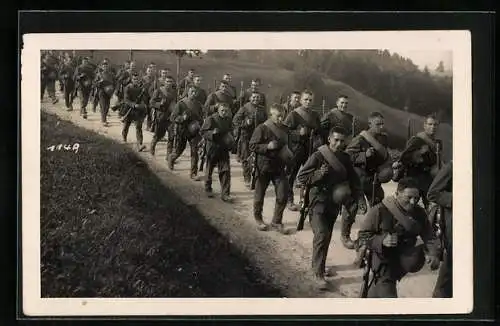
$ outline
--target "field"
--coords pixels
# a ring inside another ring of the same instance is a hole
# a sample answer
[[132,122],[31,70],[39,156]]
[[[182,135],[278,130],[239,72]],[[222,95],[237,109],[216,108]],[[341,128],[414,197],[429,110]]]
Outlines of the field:
[[[294,84],[294,72],[272,66],[267,66],[255,63],[238,60],[220,59],[215,59],[208,57],[199,58],[183,58],[181,65],[181,76],[184,76],[189,68],[193,68],[205,78],[203,84],[206,89],[213,89],[214,80],[219,80],[226,71],[233,75],[233,85],[239,88],[241,80],[247,88],[252,78],[260,77],[263,82],[262,90],[270,102],[278,102],[280,97],[295,89]],[[319,93],[328,95],[326,99],[327,103],[327,108],[333,106],[337,95],[344,94],[350,97],[348,110],[358,117],[364,126],[367,117],[371,111],[379,111],[385,116],[387,130],[391,136],[390,141],[390,147],[402,149],[407,137],[408,118],[412,119],[415,126],[415,132],[420,131],[423,123],[423,118],[414,114],[409,114],[399,109],[389,107],[361,93],[344,83],[327,78],[323,78],[325,89],[315,90]],[[176,72],[176,58],[161,51],[134,51],[134,59],[138,62],[138,67],[142,67],[148,62],[153,61],[160,67],[168,67],[175,76]],[[450,160],[452,155],[452,126],[442,123],[437,136],[443,140],[443,155],[446,161]],[[106,56],[114,63],[119,65],[128,59],[129,51],[110,51],[100,50],[93,53],[95,60],[101,60]],[[315,107],[321,112],[321,98],[316,98]],[[88,56],[90,51],[77,51]]]
[[[176,193],[163,185],[153,171],[129,148],[104,137],[78,127],[53,115],[42,113],[41,159],[41,257],[42,297],[277,297],[282,296],[278,290],[263,281],[262,277],[228,240],[209,224],[195,207],[184,204]],[[47,151],[48,146],[60,144],[71,144],[80,143],[79,151]]]

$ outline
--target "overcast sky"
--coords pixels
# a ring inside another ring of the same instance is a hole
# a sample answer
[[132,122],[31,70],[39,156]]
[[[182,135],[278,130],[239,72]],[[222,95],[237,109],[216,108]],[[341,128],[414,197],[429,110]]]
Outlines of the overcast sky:
[[451,70],[452,64],[452,51],[439,51],[417,50],[394,50],[388,49],[391,53],[395,52],[404,57],[406,57],[412,60],[412,62],[418,66],[422,69],[427,65],[429,70],[432,70],[436,68],[440,61],[443,61],[445,68]]

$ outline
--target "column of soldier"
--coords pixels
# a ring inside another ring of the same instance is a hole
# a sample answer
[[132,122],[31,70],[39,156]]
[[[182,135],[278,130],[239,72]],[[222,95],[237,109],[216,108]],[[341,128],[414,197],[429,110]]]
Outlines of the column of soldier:
[[[426,116],[422,131],[411,137],[398,160],[393,162],[388,150],[388,136],[384,128],[384,116],[377,111],[368,115],[369,128],[358,133],[354,117],[347,112],[348,96],[339,96],[335,107],[322,117],[313,109],[314,95],[311,91],[293,92],[284,104],[274,103],[268,107],[258,79],[252,80],[250,87],[244,91],[242,82],[239,97],[235,86],[231,86],[231,74],[226,74],[211,95],[201,88],[202,77],[191,70],[178,84],[165,68],[157,74],[154,62],[148,65],[144,74],[139,72],[134,61],[126,62],[118,72],[112,70],[106,58],[98,67],[84,57],[79,64],[66,53],[59,65],[53,54],[49,53],[42,59],[42,99],[45,88],[55,104],[55,80],[59,79],[68,112],[72,110],[76,89],[80,90],[80,115],[87,119],[87,106],[91,101],[93,113],[99,103],[102,123],[106,127],[112,94],[116,94],[119,103],[111,109],[118,110],[123,126],[122,136],[125,142],[131,123],[135,125],[138,151],[144,150],[142,130],[143,120],[154,135],[150,147],[151,154],[155,155],[156,144],[168,133],[166,159],[171,170],[189,142],[191,161],[190,177],[199,182],[198,172],[206,169],[205,192],[213,198],[212,173],[217,166],[221,188],[221,200],[230,203],[230,152],[242,163],[245,186],[254,191],[253,215],[259,231],[273,230],[286,234],[282,223],[284,209],[301,212],[297,229],[301,229],[307,216],[313,232],[312,274],[319,288],[325,291],[330,286],[326,278],[335,274],[333,269],[326,269],[325,263],[335,221],[341,215],[341,241],[346,248],[357,250],[356,265],[364,270],[361,297],[397,297],[396,285],[406,274],[420,271],[426,261],[433,270],[440,269],[433,297],[452,297],[451,262],[451,161],[444,165],[441,155],[441,141],[435,137],[439,123],[435,115]],[[266,224],[262,215],[265,193],[270,181],[274,185],[276,196],[274,212],[271,223]],[[351,240],[351,228],[358,213],[363,214],[357,241]],[[398,182],[395,195],[385,196],[381,185],[392,180]],[[300,191],[300,205],[294,204],[294,187]],[[424,244],[415,244],[419,235]]]

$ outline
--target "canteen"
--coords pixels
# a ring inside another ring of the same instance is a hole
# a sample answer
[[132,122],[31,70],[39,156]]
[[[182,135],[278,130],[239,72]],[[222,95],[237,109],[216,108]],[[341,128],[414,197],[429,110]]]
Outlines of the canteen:
[[222,138],[222,143],[226,148],[231,149],[235,146],[235,140],[232,134],[229,132],[230,133],[226,133]]
[[344,182],[334,186],[332,196],[334,202],[339,205],[344,204],[351,198],[352,194],[350,187],[348,182]]
[[392,166],[387,164],[383,164],[383,165],[379,167],[377,173],[378,181],[381,183],[386,183],[392,180],[394,171],[393,170]]
[[425,263],[425,255],[422,244],[418,245],[409,247],[403,249],[400,253],[400,264],[403,270],[408,273],[415,273],[421,270]]
[[109,96],[111,96],[113,94],[114,90],[114,86],[112,85],[106,85],[104,88],[104,92]]

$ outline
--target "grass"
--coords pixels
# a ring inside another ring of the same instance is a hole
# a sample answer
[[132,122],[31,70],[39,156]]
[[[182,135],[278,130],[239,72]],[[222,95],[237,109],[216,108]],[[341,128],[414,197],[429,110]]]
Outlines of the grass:
[[[232,73],[233,83],[237,88],[239,93],[240,82],[244,81],[246,89],[252,78],[259,77],[263,82],[262,90],[270,103],[279,101],[280,96],[294,89],[294,72],[277,67],[239,60],[224,59],[204,58],[182,58],[181,77],[185,75],[188,68],[193,68],[204,77],[203,87],[207,89],[213,89],[213,79],[220,80],[225,72]],[[384,116],[391,147],[400,149],[404,148],[407,138],[408,118],[412,118],[415,128],[414,133],[422,130],[424,118],[415,114],[409,114],[400,109],[390,107],[374,99],[359,92],[345,83],[323,77],[324,87],[320,90],[312,90],[322,94],[327,94],[326,103],[328,108],[334,107],[337,96],[344,94],[349,96],[349,110],[359,119],[362,127],[366,127],[368,115],[373,111],[380,111]],[[143,67],[147,62],[153,61],[160,67],[170,68],[172,75],[176,73],[176,58],[160,51],[147,51],[134,51],[134,57],[139,67]],[[438,132],[438,137],[443,140],[443,156],[445,160],[450,160],[452,155],[452,125],[442,123]],[[94,58],[98,61],[108,56],[114,64],[121,64],[128,59],[128,51],[112,50],[100,50],[94,52]],[[316,98],[315,105],[321,113],[321,98]]]
[[[280,291],[265,282],[257,270],[215,229],[194,208],[184,205],[181,199],[168,189],[133,151],[104,137],[85,130],[48,114],[42,113],[41,168],[41,261],[42,297],[282,297]],[[80,143],[79,153],[68,151],[46,151],[47,146],[61,144],[73,144]]]

